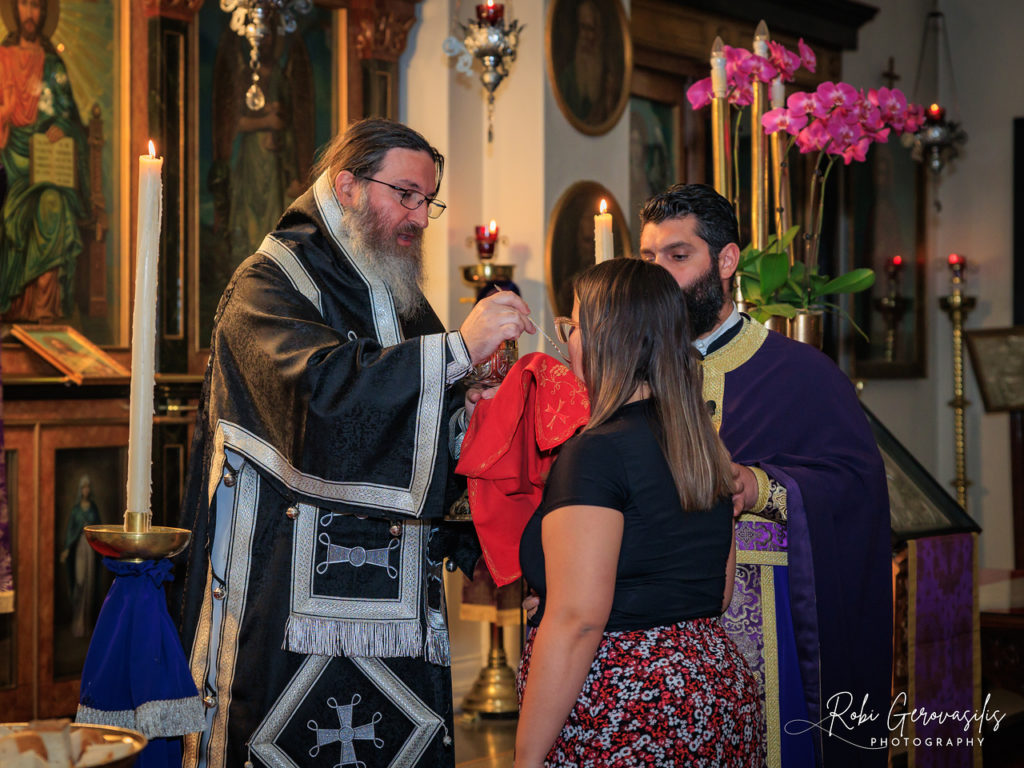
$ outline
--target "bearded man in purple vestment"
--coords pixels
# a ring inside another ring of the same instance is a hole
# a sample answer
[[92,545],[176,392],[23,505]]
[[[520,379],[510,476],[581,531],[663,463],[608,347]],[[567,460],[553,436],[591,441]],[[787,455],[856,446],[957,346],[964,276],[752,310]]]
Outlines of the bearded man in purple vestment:
[[737,310],[729,295],[740,254],[738,227],[732,205],[708,186],[677,184],[647,202],[642,211],[641,257],[669,269],[684,291],[698,353],[703,357],[703,393],[721,438],[732,455],[737,492],[737,575],[733,601],[721,620],[763,683],[768,766],[884,766],[888,750],[882,746],[891,696],[892,616],[889,506],[883,461],[849,379],[822,352],[769,330]]

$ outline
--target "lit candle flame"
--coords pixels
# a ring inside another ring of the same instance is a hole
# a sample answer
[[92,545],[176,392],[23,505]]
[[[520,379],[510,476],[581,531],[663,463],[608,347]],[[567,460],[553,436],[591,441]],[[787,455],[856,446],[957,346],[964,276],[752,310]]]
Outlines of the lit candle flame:
[[487,6],[489,9],[494,7],[494,0],[487,0]]
[[489,230],[491,234],[494,234],[497,228],[496,220],[492,219],[490,222],[489,226]]
[[607,213],[607,201],[603,198],[600,203],[599,210],[601,215]]
[[149,158],[156,158],[155,151],[155,147],[154,143],[151,138],[148,143],[149,149]]

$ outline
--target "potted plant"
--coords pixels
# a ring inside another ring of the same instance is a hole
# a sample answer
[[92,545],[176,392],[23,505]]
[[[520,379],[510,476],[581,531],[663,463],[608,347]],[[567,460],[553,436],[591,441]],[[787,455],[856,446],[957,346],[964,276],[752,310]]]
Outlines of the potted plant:
[[839,305],[826,300],[830,295],[861,292],[874,284],[875,275],[872,269],[860,268],[832,278],[819,274],[816,267],[808,268],[804,262],[796,261],[791,264],[788,251],[799,231],[799,225],[794,225],[780,239],[771,234],[765,249],[758,250],[749,245],[742,250],[736,274],[748,311],[753,318],[778,330],[785,330],[777,319],[792,322],[792,337],[821,347],[821,320],[824,312],[829,311],[844,315],[859,334],[866,335]]
[[[799,226],[787,227],[780,215],[776,222],[778,231],[760,248],[744,247],[738,270],[740,295],[754,317],[771,325],[796,327],[795,338],[805,326],[819,327],[823,311],[844,313],[838,305],[825,301],[828,295],[863,291],[874,283],[874,273],[865,267],[833,278],[818,272],[818,254],[823,218],[826,183],[834,164],[841,158],[845,164],[864,160],[872,142],[886,142],[891,134],[914,133],[925,119],[922,106],[909,104],[900,89],[881,88],[864,91],[845,83],[824,82],[814,92],[794,92],[785,99],[785,83],[792,82],[800,67],[814,73],[817,59],[801,38],[797,54],[772,40],[765,43],[763,57],[743,49],[722,46],[728,103],[741,113],[734,124],[738,128],[744,107],[751,104],[753,88],[771,85],[773,108],[761,115],[759,129],[781,138],[773,169],[775,178],[788,188],[788,155],[794,144],[802,154],[817,153],[809,187],[809,219],[801,230],[802,258],[793,258]],[[686,94],[694,110],[712,102],[712,77],[694,83]],[[734,204],[738,207],[740,178],[738,165],[733,163]]]

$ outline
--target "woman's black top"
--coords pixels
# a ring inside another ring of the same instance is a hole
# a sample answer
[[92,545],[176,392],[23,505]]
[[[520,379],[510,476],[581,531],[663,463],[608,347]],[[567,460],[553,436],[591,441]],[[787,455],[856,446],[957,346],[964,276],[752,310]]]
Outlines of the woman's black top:
[[723,499],[710,510],[683,511],[668,464],[656,436],[660,427],[653,404],[647,399],[623,405],[606,423],[567,440],[553,465],[541,503],[524,530],[520,546],[520,562],[525,579],[541,596],[541,607],[529,623],[538,624],[543,612],[546,587],[541,531],[544,515],[569,505],[589,505],[617,509],[624,515],[623,537],[618,561],[614,597],[606,631],[636,630],[672,624],[689,619],[720,615],[725,585],[725,572],[731,542],[732,508],[729,499]]

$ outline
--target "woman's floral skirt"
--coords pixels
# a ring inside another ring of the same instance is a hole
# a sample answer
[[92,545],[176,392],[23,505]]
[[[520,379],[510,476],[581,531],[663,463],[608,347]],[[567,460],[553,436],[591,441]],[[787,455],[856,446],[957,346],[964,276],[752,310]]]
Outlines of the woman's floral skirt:
[[[605,768],[633,766],[738,766],[763,766],[762,711],[756,678],[717,618],[702,618],[646,630],[606,632],[573,710],[547,757],[546,766],[562,768]],[[521,704],[533,648],[534,632],[525,646],[516,682]]]

